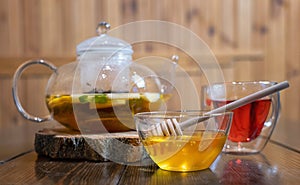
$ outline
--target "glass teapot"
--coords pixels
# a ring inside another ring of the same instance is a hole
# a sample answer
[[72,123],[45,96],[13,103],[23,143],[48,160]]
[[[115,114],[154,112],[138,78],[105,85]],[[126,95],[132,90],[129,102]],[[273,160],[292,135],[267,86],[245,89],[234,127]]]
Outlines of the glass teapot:
[[[148,67],[131,61],[133,52],[131,45],[124,41],[114,37],[109,36],[107,32],[110,28],[109,24],[105,22],[100,22],[97,28],[98,35],[82,42],[77,47],[77,61],[66,64],[58,68],[48,61],[42,60],[30,60],[21,65],[17,70],[13,78],[13,95],[14,101],[18,110],[22,116],[29,120],[37,122],[43,122],[53,119],[68,128],[85,132],[101,132],[105,131],[112,132],[120,132],[135,129],[133,118],[134,113],[157,110],[159,110],[166,99],[165,93],[162,93],[162,85],[159,78],[155,72]],[[48,82],[46,89],[46,102],[50,115],[43,117],[34,116],[26,112],[19,101],[17,83],[23,71],[28,67],[35,64],[40,64],[50,68],[53,72]]]

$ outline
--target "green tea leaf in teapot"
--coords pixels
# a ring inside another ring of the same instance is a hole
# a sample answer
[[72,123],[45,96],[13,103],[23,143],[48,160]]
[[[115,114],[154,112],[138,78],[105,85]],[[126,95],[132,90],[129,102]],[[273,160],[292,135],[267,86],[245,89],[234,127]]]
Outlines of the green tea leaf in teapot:
[[95,103],[107,103],[108,100],[106,95],[104,94],[100,94],[102,95],[95,95],[94,99],[95,97],[94,101],[95,99]]
[[83,95],[79,97],[80,104],[81,103],[87,103],[88,101],[88,96],[87,95]]

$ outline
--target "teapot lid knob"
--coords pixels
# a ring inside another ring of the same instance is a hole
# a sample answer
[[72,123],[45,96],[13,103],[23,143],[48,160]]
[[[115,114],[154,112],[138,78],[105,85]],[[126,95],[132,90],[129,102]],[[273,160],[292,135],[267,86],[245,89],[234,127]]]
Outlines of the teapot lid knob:
[[171,60],[176,63],[178,63],[179,59],[179,56],[174,54],[173,56],[172,54]]
[[98,35],[105,34],[109,31],[110,27],[110,24],[106,22],[100,22],[97,27],[96,30]]

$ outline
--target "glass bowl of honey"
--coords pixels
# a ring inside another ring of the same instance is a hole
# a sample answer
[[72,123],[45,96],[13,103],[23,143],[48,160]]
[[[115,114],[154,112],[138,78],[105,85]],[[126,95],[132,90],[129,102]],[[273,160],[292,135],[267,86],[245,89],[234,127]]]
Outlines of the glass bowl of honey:
[[[203,170],[209,168],[210,166],[221,152],[227,139],[232,120],[233,112],[227,112],[215,114],[208,114],[204,111],[162,111],[160,112],[149,112],[139,113],[134,116],[134,118],[138,134],[146,151],[152,160],[163,170],[185,172]],[[172,126],[169,124],[174,124],[179,126],[180,133],[176,131],[177,134],[172,134]],[[181,124],[193,119],[193,122],[189,127],[181,128]],[[158,132],[152,132],[163,125],[167,126],[163,130],[163,134]],[[204,115],[207,119],[198,119],[203,117]],[[164,131],[169,131],[169,134],[168,134]]]

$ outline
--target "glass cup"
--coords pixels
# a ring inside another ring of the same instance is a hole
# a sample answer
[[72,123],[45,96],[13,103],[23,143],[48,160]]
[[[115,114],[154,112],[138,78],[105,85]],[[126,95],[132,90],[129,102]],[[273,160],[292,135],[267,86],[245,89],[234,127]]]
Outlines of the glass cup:
[[[223,152],[237,154],[246,154],[259,153],[265,147],[271,136],[278,119],[280,110],[280,94],[278,92],[257,100],[234,110],[233,111],[234,115],[228,139],[224,147]],[[276,84],[276,82],[262,81],[255,81],[251,82],[230,82],[214,84],[204,87],[203,100],[205,108],[214,109],[236,100],[253,93]]]
[[[228,112],[217,114],[204,115],[209,117],[202,122],[197,122],[186,128],[182,129],[182,135],[166,135],[158,134],[153,131],[165,123],[176,122],[180,125],[185,121],[189,120],[189,121],[202,116],[206,112],[200,111],[195,111],[173,112],[168,111],[166,112],[151,112],[137,113],[134,117],[137,130],[144,147],[151,158],[161,169],[172,171],[194,171],[208,169],[213,162],[221,152],[227,138],[233,114],[232,112]],[[166,129],[170,130],[169,125]]]

